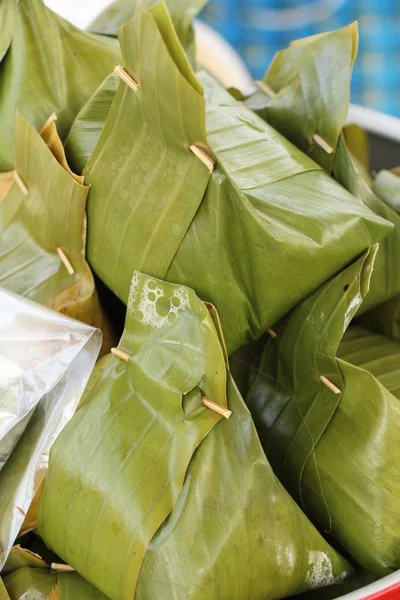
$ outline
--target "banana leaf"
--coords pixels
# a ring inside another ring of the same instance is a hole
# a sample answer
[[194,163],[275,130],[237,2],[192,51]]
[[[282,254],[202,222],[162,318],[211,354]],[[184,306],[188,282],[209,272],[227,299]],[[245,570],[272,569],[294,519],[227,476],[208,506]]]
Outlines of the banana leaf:
[[0,580],[0,600],[10,600],[9,596],[5,587],[3,583],[1,577]]
[[0,129],[2,133],[0,143],[0,171],[7,171],[14,167],[13,134],[13,119],[17,107],[27,119],[37,129],[41,128],[49,115],[55,110],[59,118],[59,127],[61,138],[65,138],[77,113],[106,76],[120,61],[120,51],[117,41],[107,37],[96,36],[81,31],[48,9],[41,0],[2,0],[0,11]]
[[[258,82],[259,90],[246,102],[262,117],[329,172],[333,169],[335,157],[334,150],[346,120],[350,103],[350,86],[353,68],[358,46],[358,29],[356,22],[338,30],[293,41],[288,48],[278,52],[274,58],[262,81]],[[316,140],[321,139],[332,150],[327,152]]]
[[[358,570],[352,577],[336,584],[307,592],[298,596],[290,598],[290,600],[349,600],[349,598],[343,598],[341,597],[354,592],[361,593],[362,588],[377,581],[379,578],[372,574],[365,571]],[[353,594],[350,598],[352,600],[363,600],[358,596]]]
[[[276,131],[226,92],[206,73],[196,79],[179,44],[164,4],[160,3],[137,16],[120,29],[120,37],[126,70],[141,85],[136,92],[121,81],[101,136],[85,170],[85,181],[91,185],[88,206],[89,229],[88,246],[89,262],[99,277],[123,302],[127,302],[132,272],[136,269],[158,278],[192,287],[200,297],[216,305],[221,318],[229,354],[244,344],[258,338],[299,301],[366,249],[370,243],[387,235],[391,226],[373,214],[329,177],[319,166],[296,149]],[[213,173],[188,149],[194,142],[217,161]],[[149,48],[157,48],[158,61],[149,60]],[[206,115],[202,87],[207,98]]]
[[[393,223],[395,228],[392,234],[382,241],[375,265],[369,293],[362,305],[361,312],[365,312],[400,293],[400,270],[397,265],[400,248],[400,216],[389,206],[376,196],[347,150],[344,136],[341,131],[348,114],[351,74],[356,52],[358,35],[356,23],[333,32],[300,40],[277,54],[263,81],[264,85],[248,103],[270,123],[329,171],[339,183],[377,215]],[[271,97],[266,94],[269,88],[277,92]]]
[[[385,335],[394,339],[400,342],[400,295],[397,296],[362,315],[361,323],[371,331]],[[387,171],[381,171],[376,177],[373,184],[374,191],[387,205],[389,209],[395,211],[399,216],[400,212],[400,180],[395,172]],[[397,247],[397,256],[394,248],[391,266],[391,274],[394,280],[399,276],[399,247]]]
[[49,570],[41,569],[33,569],[24,567],[8,575],[4,579],[4,583],[11,600],[48,600],[54,588],[57,584],[57,574]]
[[[10,600],[20,600],[24,599],[29,600],[107,600],[105,596],[75,572],[63,572],[63,564],[48,565],[43,559],[24,548],[16,546],[11,551],[2,573],[6,577],[5,582],[10,594]],[[2,599],[0,586],[0,600]]]
[[[9,600],[107,600],[107,597],[100,592],[76,573],[59,573],[50,569],[35,569],[26,567],[7,575],[4,579],[4,583],[9,595]],[[0,599],[2,598],[0,587]]]
[[14,27],[15,6],[15,2],[9,2],[5,1],[0,4],[0,21],[1,25],[0,46],[0,63],[1,63],[10,46],[12,39]]
[[20,530],[32,501],[43,480],[47,468],[49,448],[74,411],[95,363],[101,344],[101,335],[99,331],[0,289],[0,403],[0,571]]
[[380,243],[380,247],[376,259],[369,292],[360,309],[360,314],[364,313],[375,307],[379,307],[383,303],[398,295],[400,291],[400,270],[399,266],[400,246],[400,216],[389,206],[378,197],[367,183],[351,157],[346,147],[343,136],[341,136],[337,146],[334,170],[334,175],[341,184],[358,198],[376,214],[394,224],[394,231]]
[[[118,28],[126,23],[131,17],[150,7],[155,4],[158,0],[116,0],[109,6],[89,25],[88,30],[93,33],[106,35],[116,37]],[[166,0],[166,4],[170,13],[175,28],[180,41],[193,65],[195,64],[195,36],[193,28],[192,21],[203,8],[208,0],[172,0]]]
[[373,188],[376,194],[390,207],[398,214],[400,214],[400,178],[395,171],[382,170],[377,174],[373,183]]
[[376,250],[372,250],[311,295],[275,328],[277,337],[267,342],[261,360],[254,370],[246,401],[251,411],[268,457],[277,474],[308,514],[333,536],[360,565],[380,577],[400,567],[399,537],[400,533],[400,467],[395,458],[400,450],[400,406],[397,396],[400,345],[360,329],[347,329],[368,290]]
[[1,572],[3,576],[7,575],[23,568],[36,569],[45,569],[49,567],[44,560],[38,555],[25,548],[21,547],[20,545],[16,545],[11,549],[6,562]]
[[116,75],[110,74],[81,109],[73,123],[65,143],[65,152],[72,169],[78,173],[82,173],[97,143],[104,126],[107,117],[112,103],[114,99],[119,81]]
[[370,152],[369,141],[367,132],[357,125],[355,124],[348,124],[343,129],[343,133],[347,148],[349,152],[356,164],[358,169],[362,174],[364,178],[371,187],[373,182],[370,172]]
[[[276,479],[264,455],[249,414],[227,370],[227,358],[218,318],[214,307],[204,304],[187,288],[135,273],[128,306],[126,327],[120,345],[128,362],[111,355],[98,363],[82,405],[51,451],[50,466],[39,508],[39,531],[47,545],[77,570],[80,574],[113,600],[150,599],[237,600],[247,597],[257,600],[273,600],[314,587],[326,585],[351,573],[352,567],[336,553],[314,528]],[[220,423],[221,415],[203,406],[205,396],[234,413]]]
[[[73,174],[67,164],[62,146],[57,134],[54,118],[50,119],[40,134],[17,112],[15,122],[15,144],[17,173],[24,189],[15,181],[0,207],[0,286],[41,303],[48,307],[99,328],[104,332],[103,349],[106,353],[114,342],[112,327],[100,305],[92,273],[85,259],[86,219],[85,209],[89,188],[83,185],[83,178]],[[63,263],[59,253],[60,249],[72,267],[72,274]]]
[[337,353],[338,358],[369,372],[396,398],[400,399],[400,345],[397,341],[382,335],[376,334],[360,326],[352,326],[345,332]]

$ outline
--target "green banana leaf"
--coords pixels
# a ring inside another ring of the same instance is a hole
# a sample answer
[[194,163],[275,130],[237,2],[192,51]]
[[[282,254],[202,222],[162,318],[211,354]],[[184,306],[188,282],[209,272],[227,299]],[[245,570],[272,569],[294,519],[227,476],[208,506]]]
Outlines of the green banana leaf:
[[107,600],[107,597],[100,592],[76,573],[58,573],[50,569],[37,569],[25,567],[8,575],[4,578],[4,583],[9,596],[9,600]]
[[82,173],[97,143],[102,131],[117,90],[119,80],[116,75],[110,74],[93,94],[82,108],[73,123],[65,143],[65,152],[69,163],[74,171],[78,173]]
[[370,284],[370,290],[360,309],[360,314],[364,313],[375,307],[379,307],[383,303],[400,294],[400,270],[399,266],[400,246],[400,216],[389,206],[378,197],[367,183],[351,157],[346,147],[343,134],[339,139],[336,151],[334,170],[333,172],[336,179],[355,196],[361,200],[367,207],[381,217],[394,224],[394,231],[381,242]]
[[[254,418],[267,455],[281,480],[308,513],[364,568],[378,575],[383,575],[400,567],[400,552],[398,543],[400,531],[400,475],[398,462],[392,458],[400,451],[400,406],[397,396],[400,345],[358,329],[347,328],[368,291],[375,252],[374,248],[315,292],[276,327],[277,337],[267,342],[261,360],[254,370],[246,401]],[[336,388],[330,389],[321,378],[326,377]]]
[[[97,366],[82,405],[51,451],[50,466],[39,508],[39,530],[45,542],[89,581],[113,600],[150,599],[237,600],[247,597],[257,600],[273,600],[314,587],[326,585],[351,573],[351,566],[337,554],[314,528],[276,479],[263,453],[251,418],[227,370],[227,358],[218,318],[214,308],[204,304],[187,288],[135,273],[128,307],[126,327],[119,347],[130,356],[127,363],[114,356],[105,357]],[[232,417],[220,423],[221,415],[203,406],[201,400],[204,396],[233,411]]]
[[[107,600],[105,596],[75,572],[63,572],[63,565],[52,565],[53,568],[37,555],[24,548],[16,546],[11,551],[2,573],[6,578],[6,584],[12,600],[58,600]],[[0,600],[2,600],[0,585]]]
[[346,332],[338,349],[337,356],[341,359],[371,373],[379,382],[397,398],[400,399],[400,344],[392,339],[382,335],[376,334],[359,326],[352,326]]
[[[112,36],[116,37],[118,28],[124,24],[133,16],[150,7],[155,4],[158,0],[116,0],[101,13],[88,27],[88,31],[94,33]],[[203,8],[208,0],[172,0],[166,0],[166,4],[170,13],[173,23],[180,41],[193,65],[195,64],[195,36],[193,28],[192,21]]]
[[376,582],[379,578],[372,574],[365,571],[357,570],[353,576],[348,579],[346,579],[342,582],[320,589],[313,590],[289,599],[292,600],[338,600],[347,594],[354,592],[362,593],[359,591],[366,586]]
[[51,598],[48,600],[108,600],[106,596],[76,573],[58,573],[58,588],[54,597],[54,599]]
[[[370,330],[384,335],[400,341],[400,295],[397,296],[362,315],[361,323]],[[387,171],[381,171],[376,177],[373,184],[374,191],[386,204],[389,210],[394,210],[399,216],[400,212],[400,180],[395,172]],[[397,247],[397,255],[395,247],[393,254],[392,261],[390,264],[392,269],[391,273],[394,281],[399,270],[398,265],[399,247]]]
[[373,183],[373,188],[376,194],[390,207],[398,214],[400,214],[400,178],[396,172],[385,170],[381,170],[376,176]]
[[6,562],[1,572],[3,576],[7,575],[23,568],[36,569],[47,568],[48,566],[44,560],[38,555],[25,548],[21,547],[20,545],[16,545],[11,549]]
[[0,64],[3,59],[9,48],[11,43],[14,29],[15,2],[11,2],[3,1],[0,5],[0,21],[1,25],[0,46]]
[[288,48],[277,53],[259,86],[259,91],[247,101],[248,105],[264,118],[268,122],[329,172],[332,170],[335,158],[334,152],[327,153],[314,139],[316,133],[334,150],[346,120],[350,103],[350,87],[352,72],[358,46],[358,30],[356,22],[348,26],[333,32],[312,36],[292,42]]
[[4,583],[11,600],[36,600],[48,600],[53,590],[57,584],[57,574],[49,570],[24,567],[8,575],[4,579]]
[[120,52],[118,42],[110,38],[92,35],[81,31],[48,9],[41,0],[2,0],[0,11],[0,130],[2,134],[0,142],[0,171],[6,171],[14,167],[13,134],[13,119],[17,107],[27,119],[37,129],[42,127],[49,114],[56,110],[59,119],[60,136],[65,139],[73,120],[78,112],[106,76],[120,61]]
[[[331,33],[300,40],[278,53],[264,79],[264,83],[276,92],[275,97],[270,97],[260,89],[248,103],[264,118],[290,139],[301,149],[332,173],[339,183],[377,215],[393,223],[395,230],[381,243],[370,286],[370,291],[361,308],[361,312],[365,312],[400,293],[400,270],[397,265],[400,248],[400,216],[375,195],[367,181],[364,172],[359,170],[347,149],[342,129],[348,113],[351,75],[356,53],[358,33],[356,23]],[[332,148],[330,154],[313,140],[316,133]]]
[[[101,136],[85,170],[85,180],[91,187],[88,203],[89,232],[88,255],[90,263],[100,278],[123,302],[127,302],[131,276],[135,269],[163,279],[192,287],[200,297],[216,305],[221,318],[229,354],[244,344],[258,338],[299,301],[389,231],[390,225],[374,215],[331,179],[319,166],[296,149],[270,126],[222,89],[212,78],[203,73],[197,80],[174,33],[165,5],[161,3],[135,17],[120,29],[120,36],[126,71],[141,84],[136,93],[121,81]],[[217,160],[213,173],[187,148],[194,142]],[[158,61],[149,60],[149,48],[157,48]],[[207,101],[205,113],[202,85]],[[131,41],[141,39],[140,47]]]
[[1,578],[0,579],[0,600],[10,600],[10,598],[5,587]]
[[372,186],[373,181],[369,171],[370,171],[370,151],[368,133],[356,124],[348,124],[343,129],[343,133],[346,145],[346,146],[357,166],[357,168],[361,173],[369,185]]
[[[115,340],[110,322],[100,306],[92,274],[85,259],[86,218],[85,209],[89,187],[82,185],[83,178],[74,175],[68,167],[53,117],[48,122],[40,135],[17,111],[15,122],[15,144],[17,173],[26,189],[26,194],[15,181],[6,197],[0,205],[0,285],[4,288],[34,300],[55,310],[99,328],[103,330],[103,350],[107,352]],[[63,250],[75,271],[70,275],[57,252],[57,247]]]

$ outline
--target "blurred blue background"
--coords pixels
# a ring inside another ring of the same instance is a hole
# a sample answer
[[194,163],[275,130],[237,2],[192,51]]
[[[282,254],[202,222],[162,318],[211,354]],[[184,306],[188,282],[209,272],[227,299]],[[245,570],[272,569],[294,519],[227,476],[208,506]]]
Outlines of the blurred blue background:
[[275,52],[287,46],[292,40],[320,32],[335,29],[357,20],[360,34],[359,51],[355,67],[352,86],[352,102],[380,110],[400,117],[400,0],[211,0],[201,15],[204,20],[220,32],[238,51],[244,59],[255,78],[262,78]]

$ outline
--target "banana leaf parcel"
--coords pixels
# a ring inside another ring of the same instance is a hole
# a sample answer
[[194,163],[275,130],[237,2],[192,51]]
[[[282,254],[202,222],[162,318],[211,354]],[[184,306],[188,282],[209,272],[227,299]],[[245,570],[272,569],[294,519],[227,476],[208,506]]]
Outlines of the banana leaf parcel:
[[227,370],[227,357],[216,310],[199,300],[192,290],[135,272],[128,305],[126,327],[118,349],[98,363],[78,412],[52,447],[49,471],[40,502],[38,519],[39,531],[47,545],[90,582],[113,600],[179,600],[237,600],[250,597],[254,600],[273,600],[342,579],[351,571],[350,565],[333,550],[307,519],[275,477],[262,450],[250,415]]
[[11,551],[3,571],[4,583],[9,595],[9,600],[107,600],[107,598],[66,565],[59,563],[53,563],[49,565],[38,555],[16,545]]
[[33,499],[42,482],[47,468],[49,448],[61,429],[73,414],[96,360],[101,343],[101,335],[99,331],[29,301],[4,290],[0,289],[0,571],[18,534]]
[[375,195],[365,179],[364,175],[348,152],[342,130],[348,114],[351,76],[358,43],[358,33],[356,23],[336,31],[299,40],[277,54],[260,85],[259,91],[247,102],[253,109],[294,143],[333,175],[338,182],[376,214],[394,224],[394,230],[380,245],[380,250],[376,259],[369,293],[359,310],[364,312],[379,305],[400,293],[400,270],[399,266],[400,246],[400,216],[389,206]]
[[111,347],[113,340],[112,328],[100,305],[92,273],[85,259],[86,219],[85,209],[89,188],[83,184],[83,178],[72,173],[67,164],[62,146],[57,134],[54,117],[50,118],[40,134],[17,112],[15,120],[15,140],[16,162],[15,181],[7,196],[0,205],[0,286],[32,299],[53,309],[78,319],[103,330],[104,334],[103,345],[106,352]]
[[292,42],[289,47],[276,54],[262,81],[257,82],[259,89],[246,103],[303,151],[329,172],[333,169],[335,157],[334,151],[346,120],[350,103],[350,86],[353,68],[358,46],[358,35],[357,22],[336,31],[309,37]]
[[[370,330],[400,341],[400,295],[397,295],[388,301],[369,311],[362,316],[361,323]],[[377,175],[373,183],[373,187],[375,194],[386,203],[390,210],[394,211],[400,216],[400,180],[396,173],[384,170]],[[389,262],[390,274],[394,280],[400,277],[399,259],[400,255],[400,242],[393,250],[393,254],[391,262]]]
[[[89,227],[88,258],[96,273],[123,302],[127,302],[132,273],[136,269],[161,279],[187,285],[219,309],[229,354],[245,343],[256,339],[299,301],[366,249],[370,243],[388,234],[390,225],[367,209],[326,174],[323,169],[299,151],[281,135],[241,103],[236,101],[205,73],[196,79],[173,28],[164,3],[160,3],[139,14],[119,30],[125,69],[101,136],[85,170],[85,181],[91,185],[88,206]],[[205,87],[206,107],[200,80]]]
[[38,129],[42,127],[50,113],[55,111],[59,118],[60,136],[65,139],[73,120],[80,109],[106,76],[120,60],[120,53],[117,41],[107,37],[93,35],[81,31],[48,9],[41,0],[2,0],[0,11],[0,129],[2,133],[0,143],[0,171],[6,171],[14,168],[13,135],[13,121],[16,108]]
[[361,566],[378,575],[383,575],[400,567],[400,467],[396,458],[400,450],[400,368],[400,344],[349,325],[367,292],[375,253],[373,249],[316,291],[275,328],[277,337],[268,341],[254,374],[246,400],[254,418],[264,447],[274,469],[285,485],[304,508]]

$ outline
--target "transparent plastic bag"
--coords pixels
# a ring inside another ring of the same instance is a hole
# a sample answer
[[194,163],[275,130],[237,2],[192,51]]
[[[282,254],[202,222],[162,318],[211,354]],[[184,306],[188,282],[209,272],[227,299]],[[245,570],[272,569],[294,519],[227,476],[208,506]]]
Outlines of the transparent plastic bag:
[[19,532],[32,501],[44,478],[46,472],[50,447],[58,435],[74,413],[97,358],[101,344],[101,332],[95,329],[0,288],[0,571]]

